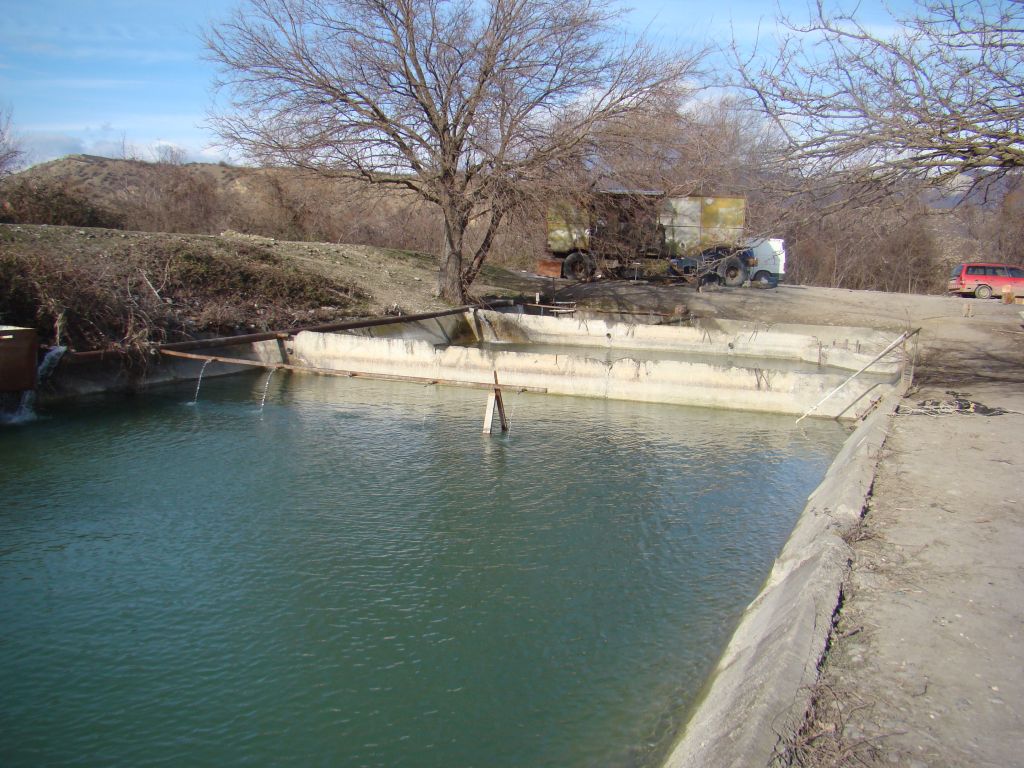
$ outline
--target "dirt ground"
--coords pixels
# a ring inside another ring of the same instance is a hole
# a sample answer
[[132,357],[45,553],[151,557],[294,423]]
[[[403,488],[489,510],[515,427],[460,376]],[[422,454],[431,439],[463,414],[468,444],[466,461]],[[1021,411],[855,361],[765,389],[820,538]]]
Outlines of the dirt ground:
[[1024,634],[1024,521],[1019,514],[1024,497],[1022,434],[1024,430],[1024,386],[979,381],[957,389],[961,404],[966,400],[1015,412],[996,415],[949,412],[952,396],[940,387],[922,388],[902,405],[884,449],[868,511],[854,546],[856,554],[831,649],[821,677],[817,710],[805,736],[804,764],[934,766],[1024,766],[1024,668],[1021,645]]
[[894,417],[861,528],[851,536],[855,552],[834,631],[805,727],[780,750],[779,764],[810,766],[1024,766],[1024,514],[1024,334],[1020,306],[970,299],[901,295],[789,286],[773,290],[737,289],[696,293],[689,289],[626,284],[567,287],[562,293],[614,305],[647,304],[662,311],[764,322],[867,326],[892,330],[921,329],[915,384]]

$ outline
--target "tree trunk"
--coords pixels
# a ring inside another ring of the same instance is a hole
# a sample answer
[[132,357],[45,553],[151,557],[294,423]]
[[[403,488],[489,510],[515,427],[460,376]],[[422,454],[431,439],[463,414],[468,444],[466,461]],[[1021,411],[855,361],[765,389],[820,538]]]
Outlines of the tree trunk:
[[483,263],[489,254],[503,216],[500,209],[496,207],[492,207],[486,232],[481,243],[468,267],[463,272],[463,285],[467,288],[472,284],[478,275]]
[[444,210],[444,222],[437,289],[437,295],[443,300],[455,305],[466,304],[466,295],[462,279],[462,254],[465,231],[467,224],[466,219],[448,210]]

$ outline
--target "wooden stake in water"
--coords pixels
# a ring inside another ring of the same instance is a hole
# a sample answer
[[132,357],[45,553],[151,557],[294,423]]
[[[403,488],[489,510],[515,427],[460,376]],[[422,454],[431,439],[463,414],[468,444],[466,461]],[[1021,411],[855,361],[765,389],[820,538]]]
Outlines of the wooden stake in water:
[[500,387],[496,371],[494,371],[494,379],[495,385],[493,391],[489,393],[483,428],[483,433],[488,434],[492,433],[492,425],[495,406],[497,406],[501,429],[503,433],[509,432],[509,425],[506,416]]

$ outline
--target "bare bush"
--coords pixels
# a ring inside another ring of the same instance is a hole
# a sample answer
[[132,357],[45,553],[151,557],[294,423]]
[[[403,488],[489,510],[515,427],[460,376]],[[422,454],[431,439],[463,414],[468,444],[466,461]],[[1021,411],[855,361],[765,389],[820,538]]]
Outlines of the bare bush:
[[77,185],[67,181],[12,177],[0,187],[0,223],[38,224],[118,228],[123,225],[123,219],[118,214],[103,206],[94,203],[87,192]]
[[916,293],[935,293],[944,291],[947,273],[936,243],[930,215],[919,203],[909,203],[899,206],[890,203],[873,207],[846,208],[824,211],[818,216],[804,216],[787,230],[787,250],[790,256],[787,268],[788,277],[794,282],[840,288]]
[[9,111],[0,108],[0,180],[10,174],[17,168],[23,157],[23,153],[12,132],[11,125],[11,117]]
[[230,333],[241,328],[263,330],[292,326],[297,320],[332,319],[361,297],[358,290],[316,274],[301,272],[264,244],[239,242],[228,245],[201,238],[122,239],[110,233],[83,231],[73,259],[68,257],[64,236],[8,231],[0,257],[0,316],[5,322],[37,328],[43,340],[81,350],[117,347],[141,350],[148,343],[187,338],[199,332]]
[[126,173],[118,193],[119,202],[124,211],[126,225],[133,230],[191,233],[212,233],[225,228],[225,201],[222,193],[209,176],[177,162],[144,163],[140,161],[127,161],[133,172],[130,181]]
[[1012,185],[998,201],[979,205],[962,205],[954,213],[954,220],[962,230],[963,240],[974,245],[975,252],[966,254],[962,252],[951,262],[980,259],[1018,264],[1024,264],[1024,181],[1018,176]]

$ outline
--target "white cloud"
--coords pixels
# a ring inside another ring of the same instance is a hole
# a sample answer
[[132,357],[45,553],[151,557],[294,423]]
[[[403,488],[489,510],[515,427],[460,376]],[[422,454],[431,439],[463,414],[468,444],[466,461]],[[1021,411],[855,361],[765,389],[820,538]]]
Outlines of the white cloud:
[[24,160],[27,165],[33,165],[70,154],[88,154],[85,142],[80,137],[58,132],[23,131],[18,134],[17,138],[24,152]]
[[209,142],[201,137],[179,140],[154,139],[134,140],[125,133],[108,125],[98,129],[58,130],[31,130],[19,132],[17,138],[25,154],[25,164],[33,165],[73,154],[87,154],[115,158],[129,157],[145,160],[153,160],[161,156],[163,150],[169,148],[180,151],[186,162],[217,162],[228,159],[228,154],[210,148]]

